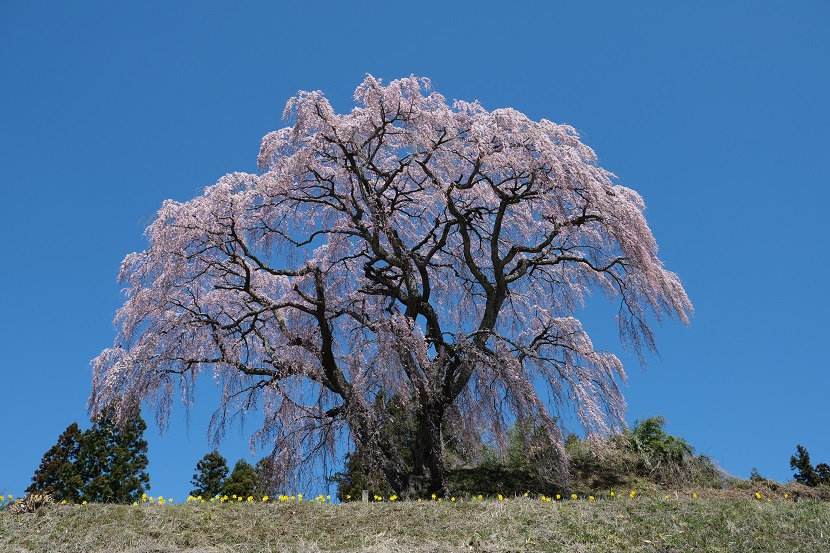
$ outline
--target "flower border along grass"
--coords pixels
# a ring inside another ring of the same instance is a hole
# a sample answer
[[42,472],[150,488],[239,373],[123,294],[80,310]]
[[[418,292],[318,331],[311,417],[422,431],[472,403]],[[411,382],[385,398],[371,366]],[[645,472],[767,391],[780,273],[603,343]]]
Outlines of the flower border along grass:
[[547,551],[811,551],[829,550],[830,544],[830,504],[823,502],[801,502],[752,496],[742,499],[705,499],[684,494],[648,498],[631,492],[613,494],[609,492],[575,499],[550,497],[424,499],[420,502],[385,499],[366,504],[361,501],[336,504],[323,497],[281,496],[275,499],[250,497],[207,500],[194,498],[181,504],[149,497],[138,505],[52,505],[33,513],[0,512],[0,548],[4,551],[46,550],[59,552],[127,551],[131,552],[228,551],[242,547],[258,551],[396,551],[403,550],[492,551],[520,550]]

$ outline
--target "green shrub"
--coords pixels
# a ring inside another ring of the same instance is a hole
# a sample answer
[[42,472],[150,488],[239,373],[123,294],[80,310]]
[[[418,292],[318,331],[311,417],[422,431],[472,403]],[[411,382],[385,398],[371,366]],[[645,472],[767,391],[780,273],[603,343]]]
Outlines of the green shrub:
[[639,459],[632,450],[625,436],[617,435],[604,440],[594,439],[582,440],[572,433],[566,440],[565,449],[568,456],[571,476],[571,488],[575,493],[583,495],[596,490],[612,490],[632,487],[639,479],[637,468]]

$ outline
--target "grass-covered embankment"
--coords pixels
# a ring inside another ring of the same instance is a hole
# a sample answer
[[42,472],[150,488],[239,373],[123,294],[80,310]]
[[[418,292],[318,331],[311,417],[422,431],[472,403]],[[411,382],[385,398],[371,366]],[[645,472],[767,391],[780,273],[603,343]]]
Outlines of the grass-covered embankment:
[[223,551],[621,551],[663,552],[707,551],[711,552],[830,551],[830,503],[728,499],[622,497],[595,500],[542,501],[523,499],[505,501],[349,503],[345,504],[289,503],[146,505],[53,505],[32,513],[14,514],[7,510],[0,512],[0,552],[33,551],[73,552],[126,551],[134,552]]

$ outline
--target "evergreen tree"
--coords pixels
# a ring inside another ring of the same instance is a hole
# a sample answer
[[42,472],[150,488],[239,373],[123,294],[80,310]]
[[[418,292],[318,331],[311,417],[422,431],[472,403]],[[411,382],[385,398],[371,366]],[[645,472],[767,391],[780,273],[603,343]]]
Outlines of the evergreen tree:
[[57,501],[65,500],[76,503],[80,498],[82,482],[76,466],[80,448],[81,433],[76,422],[72,422],[59,437],[57,443],[45,453],[39,467],[32,478],[32,482],[25,492],[31,494],[49,494]]
[[147,443],[142,437],[147,425],[138,413],[129,418],[123,425],[116,424],[116,406],[111,406],[104,410],[94,419],[92,428],[84,432],[81,439],[78,467],[83,483],[83,491],[81,499],[90,502],[131,503],[138,500],[145,491],[150,489],[149,476],[145,471],[148,464],[147,451]]
[[230,475],[222,485],[221,493],[231,498],[234,494],[238,497],[245,498],[254,494],[257,479],[257,475],[253,466],[242,458],[235,465]]
[[189,495],[196,497],[201,496],[205,498],[214,497],[221,492],[223,482],[229,471],[226,459],[216,451],[214,451],[205,455],[196,465],[196,473],[191,481],[194,488]]
[[46,452],[26,491],[33,494],[48,493],[56,500],[99,502],[130,503],[139,499],[143,492],[149,489],[149,476],[144,470],[147,466],[147,442],[141,438],[147,425],[137,413],[123,425],[116,424],[116,406],[110,406],[99,414],[93,421],[92,429],[81,432],[74,422],[61,434],[56,445]]
[[797,445],[797,451],[796,455],[791,457],[790,464],[791,470],[796,471],[793,478],[798,482],[813,487],[820,483],[820,477],[816,472],[810,461],[810,457],[805,447],[801,445]]

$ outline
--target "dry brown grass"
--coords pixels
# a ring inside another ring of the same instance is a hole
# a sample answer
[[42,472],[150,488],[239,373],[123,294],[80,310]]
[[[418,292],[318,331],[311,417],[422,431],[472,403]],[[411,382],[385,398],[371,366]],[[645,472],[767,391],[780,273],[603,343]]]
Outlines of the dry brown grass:
[[408,502],[330,505],[285,503],[122,506],[118,505],[50,506],[33,513],[0,512],[0,552],[51,551],[62,553],[110,551],[136,553],[214,553],[230,551],[372,551],[381,552],[404,551],[623,551],[661,553],[688,551],[735,552],[802,551],[830,551],[830,504],[824,502],[742,499],[713,499],[625,497],[545,503],[535,500],[412,503]]

